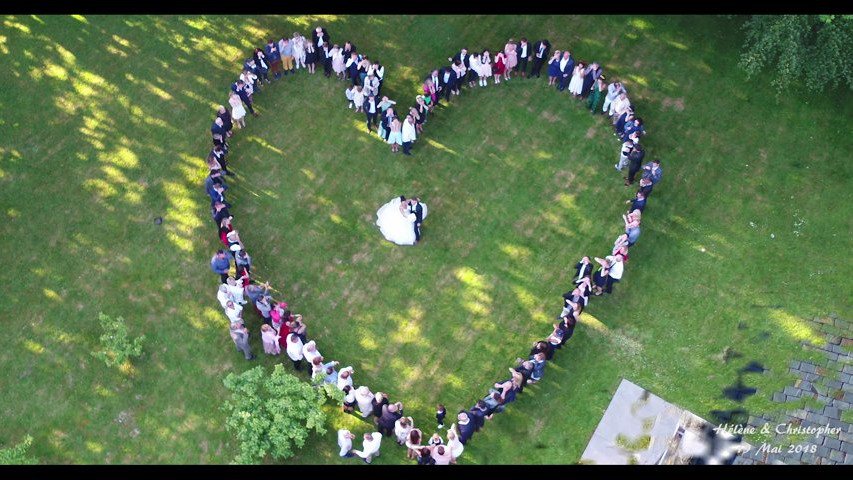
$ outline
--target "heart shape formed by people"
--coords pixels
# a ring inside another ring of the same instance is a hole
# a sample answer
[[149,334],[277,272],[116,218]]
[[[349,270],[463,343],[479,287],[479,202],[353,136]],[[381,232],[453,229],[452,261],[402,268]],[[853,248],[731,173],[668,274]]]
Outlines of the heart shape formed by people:
[[[579,164],[567,169],[551,152],[560,152],[559,141],[492,135],[473,148],[451,139],[458,130],[443,117],[462,113],[436,111],[416,144],[414,160],[386,153],[377,160],[375,136],[361,135],[358,146],[344,145],[345,165],[335,165],[337,152],[328,153],[328,136],[320,136],[319,142],[299,138],[299,145],[282,138],[253,135],[236,165],[248,159],[259,162],[245,167],[267,172],[275,182],[248,177],[237,180],[238,194],[279,201],[287,191],[294,205],[274,223],[307,240],[281,245],[263,233],[265,223],[247,219],[248,215],[237,215],[245,242],[263,253],[254,253],[255,263],[290,281],[285,298],[293,310],[305,313],[308,320],[326,315],[358,320],[333,324],[315,320],[311,334],[325,354],[332,350],[342,366],[355,363],[357,371],[369,370],[384,385],[401,382],[404,389],[413,389],[414,364],[426,366],[434,373],[444,361],[459,365],[442,379],[431,373],[436,389],[418,388],[429,400],[405,402],[421,410],[436,403],[436,391],[450,391],[452,396],[463,396],[466,370],[472,362],[463,353],[478,339],[490,356],[502,352],[493,343],[510,343],[515,351],[528,348],[526,340],[508,340],[502,329],[525,334],[534,328],[518,318],[534,318],[538,324],[552,323],[554,311],[543,309],[536,298],[555,298],[569,281],[563,270],[581,255],[565,258],[560,240],[580,238],[594,229],[582,213],[588,203],[584,196],[600,197],[602,188],[582,184],[579,179],[602,167],[602,158],[584,159],[574,151],[568,157]],[[551,98],[532,93],[543,81],[515,87],[516,78],[503,86],[519,97],[519,102],[506,102],[504,118],[480,104],[465,106],[466,122],[499,132],[509,130],[518,119],[532,116],[547,130],[570,121],[576,124],[590,114],[583,109],[554,108]],[[418,194],[434,208],[425,243],[414,249],[402,249],[383,242],[374,222],[376,209],[390,197],[409,192]],[[283,114],[287,122],[311,122],[315,113],[300,111],[301,106],[287,107],[290,100],[273,99],[268,108]],[[324,129],[333,124],[363,128],[363,116],[352,121],[342,97],[340,111],[324,114]],[[416,158],[429,148],[449,161],[425,165]],[[537,254],[559,255],[560,260],[526,268]],[[452,162],[470,162],[478,167],[450,174]],[[356,342],[327,340],[340,332],[342,324]],[[301,165],[298,153],[308,151],[318,156],[312,165]],[[431,338],[465,346],[449,354]],[[476,93],[498,104],[495,85]],[[369,304],[396,305],[389,318],[381,318],[389,309],[371,310]],[[265,256],[290,258],[282,267],[275,268]],[[317,272],[302,278],[287,279],[290,271]],[[263,106],[269,93],[263,90],[254,97]],[[587,120],[582,127],[589,141],[593,127]],[[431,319],[468,319],[441,325]],[[331,79],[333,95],[345,85]],[[435,297],[442,297],[445,306],[433,307]],[[263,210],[253,205],[244,211],[249,214]],[[328,173],[346,169],[337,179]],[[350,203],[334,201],[331,197],[351,199]],[[315,80],[321,82],[322,68],[318,68]],[[436,328],[447,330],[442,336],[434,334]],[[291,81],[306,81],[302,73]],[[373,274],[360,276],[366,266]],[[511,281],[500,286],[502,277]],[[507,230],[511,235],[494,235]]]

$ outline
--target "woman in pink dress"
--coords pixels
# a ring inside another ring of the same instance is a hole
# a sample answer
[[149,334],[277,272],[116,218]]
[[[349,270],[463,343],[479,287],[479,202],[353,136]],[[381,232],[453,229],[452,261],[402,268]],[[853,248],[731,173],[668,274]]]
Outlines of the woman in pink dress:
[[437,92],[436,87],[433,82],[431,78],[427,78],[423,85],[423,93],[425,98],[429,97],[428,107],[431,111],[436,103],[437,97]]
[[506,70],[506,56],[502,50],[495,55],[494,61],[495,75],[494,74],[496,84],[499,84],[502,76],[503,76]]
[[271,355],[279,355],[281,352],[279,341],[280,338],[273,328],[264,322],[261,327],[261,335],[265,353]]
[[505,46],[504,50],[506,57],[506,65],[504,77],[504,80],[509,80],[512,70],[516,67],[518,62],[517,57],[517,46],[511,38]]

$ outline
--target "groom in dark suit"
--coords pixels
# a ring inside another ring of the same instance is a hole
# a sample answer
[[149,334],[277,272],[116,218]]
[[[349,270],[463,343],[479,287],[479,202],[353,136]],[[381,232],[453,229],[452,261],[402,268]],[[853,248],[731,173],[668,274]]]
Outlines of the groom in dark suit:
[[423,219],[423,206],[419,202],[419,197],[414,197],[410,200],[409,207],[409,212],[415,214],[414,230],[416,237],[416,242],[414,243],[419,243],[421,236],[421,231],[420,231]]

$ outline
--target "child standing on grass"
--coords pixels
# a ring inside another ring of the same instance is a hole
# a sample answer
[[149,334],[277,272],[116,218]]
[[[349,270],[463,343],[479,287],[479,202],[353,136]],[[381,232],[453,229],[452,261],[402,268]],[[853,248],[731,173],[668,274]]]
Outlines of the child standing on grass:
[[355,113],[363,112],[363,108],[364,100],[365,96],[360,85],[354,87],[356,92],[353,92],[353,102],[355,106]]
[[355,85],[351,87],[347,88],[345,91],[345,95],[347,99],[349,102],[348,108],[351,109],[354,107],[354,96],[356,89]]
[[436,414],[437,424],[437,428],[440,429],[444,428],[444,419],[446,415],[446,410],[443,404],[438,404]]

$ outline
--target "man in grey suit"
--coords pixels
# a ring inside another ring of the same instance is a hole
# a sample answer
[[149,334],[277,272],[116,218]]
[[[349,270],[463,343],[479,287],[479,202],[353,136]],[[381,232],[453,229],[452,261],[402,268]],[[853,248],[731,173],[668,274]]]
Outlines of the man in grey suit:
[[230,335],[236,346],[237,350],[243,352],[244,356],[246,360],[252,360],[256,358],[251,352],[249,344],[249,332],[240,322],[231,324]]

